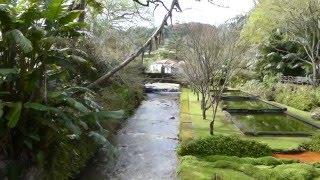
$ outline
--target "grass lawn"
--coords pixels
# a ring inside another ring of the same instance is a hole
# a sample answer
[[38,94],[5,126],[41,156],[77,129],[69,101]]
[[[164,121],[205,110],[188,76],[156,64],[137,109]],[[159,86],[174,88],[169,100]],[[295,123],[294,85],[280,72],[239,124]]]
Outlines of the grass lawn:
[[[191,139],[199,137],[210,136],[209,131],[209,123],[212,116],[212,110],[207,111],[207,120],[203,120],[201,114],[200,103],[197,98],[189,89],[183,88],[180,98],[180,105],[181,109],[180,114],[180,131],[179,136],[182,143],[186,142]],[[215,179],[213,178],[217,173],[221,179],[233,179],[242,180],[253,179],[253,178],[240,171],[224,168],[223,169],[214,167],[214,162],[207,161],[203,158],[192,156],[184,156],[180,158],[180,164],[178,172],[180,178],[185,180],[202,179]],[[252,139],[266,144],[275,149],[291,149],[296,147],[303,142],[308,140],[310,138],[298,137],[249,137],[242,134],[241,132],[232,122],[225,120],[223,112],[220,109],[217,115],[215,126],[215,133],[225,135],[237,135],[245,139]],[[311,117],[308,113],[290,108],[287,109],[292,113],[294,113],[304,117]],[[261,169],[264,167],[255,166]]]
[[[195,95],[188,89],[182,89],[180,100],[181,100],[180,104],[181,108],[180,120],[182,125],[180,129],[180,139],[183,141],[193,138],[200,137],[209,136],[209,123],[212,116],[212,111],[208,110],[207,120],[203,120],[201,114],[200,103]],[[267,144],[271,147],[275,149],[289,149],[296,148],[300,144],[305,141],[309,139],[305,137],[273,137],[275,136],[267,137],[269,136],[254,137],[244,136],[241,132],[233,123],[228,121],[224,119],[224,115],[220,109],[217,115],[215,126],[215,133],[225,135],[238,135],[246,139],[252,139]],[[312,119],[310,117],[307,112],[296,110],[293,108],[288,108],[289,112],[297,114],[304,117],[309,117],[308,119]],[[188,124],[187,126],[184,124]]]

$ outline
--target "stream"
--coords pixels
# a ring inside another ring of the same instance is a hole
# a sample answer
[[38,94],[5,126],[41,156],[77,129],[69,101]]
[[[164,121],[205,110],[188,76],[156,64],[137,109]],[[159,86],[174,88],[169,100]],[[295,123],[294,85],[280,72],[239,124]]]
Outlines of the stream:
[[113,179],[126,180],[147,179],[149,180],[176,179],[176,168],[178,162],[175,151],[178,145],[179,117],[179,93],[175,92],[161,92],[157,93],[147,93],[146,98],[141,104],[133,116],[126,121],[118,132],[113,138],[112,141],[115,146],[114,151],[117,155],[114,159],[116,162],[112,169],[110,163],[110,159],[112,159],[108,152],[103,151],[98,154],[95,162],[89,165],[79,179],[84,180],[96,180]]

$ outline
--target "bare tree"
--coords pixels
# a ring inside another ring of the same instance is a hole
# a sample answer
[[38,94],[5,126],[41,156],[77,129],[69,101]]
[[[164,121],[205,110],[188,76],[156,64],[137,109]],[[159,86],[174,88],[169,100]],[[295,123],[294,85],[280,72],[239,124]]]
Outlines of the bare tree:
[[202,115],[203,119],[206,119],[206,112],[211,106],[210,99],[210,86],[209,86],[211,79],[211,74],[214,68],[214,64],[212,60],[214,59],[214,54],[219,48],[219,44],[216,40],[217,36],[216,28],[214,26],[194,23],[190,23],[192,24],[188,24],[186,28],[188,32],[185,40],[184,52],[180,53],[184,56],[180,59],[184,59],[184,73],[186,78],[190,84],[191,88],[192,88],[201,94],[201,103]]
[[238,70],[240,70],[242,66],[246,66],[243,62],[245,56],[247,51],[247,46],[243,45],[239,39],[240,33],[239,29],[227,25],[223,25],[223,26],[219,28],[218,33],[217,41],[219,42],[219,49],[216,50],[215,54],[213,61],[213,67],[211,74],[211,80],[209,85],[211,90],[210,93],[211,103],[213,114],[212,119],[210,123],[210,134],[213,135],[214,131],[214,125],[219,104],[221,101],[221,97],[228,85],[232,76],[236,74]]
[[192,88],[196,89],[201,95],[201,106],[203,119],[206,119],[206,111],[212,106],[213,116],[210,122],[210,134],[213,134],[215,121],[219,103],[220,103],[222,94],[227,86],[231,78],[243,64],[243,60],[242,56],[245,56],[246,46],[240,44],[239,36],[240,32],[240,29],[232,24],[227,24],[217,28],[207,25],[195,25],[192,27],[188,27],[189,32],[185,40],[184,57],[184,72],[186,77]]

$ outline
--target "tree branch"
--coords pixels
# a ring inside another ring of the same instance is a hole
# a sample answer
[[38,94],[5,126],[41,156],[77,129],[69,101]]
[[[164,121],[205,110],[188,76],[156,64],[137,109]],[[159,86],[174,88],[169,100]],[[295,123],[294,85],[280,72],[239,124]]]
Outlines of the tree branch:
[[[88,88],[92,88],[96,87],[101,84],[108,81],[110,78],[120,70],[126,66],[132,61],[140,55],[149,47],[152,42],[153,39],[161,33],[164,27],[167,23],[167,21],[172,15],[172,13],[175,7],[179,7],[178,0],[172,0],[172,3],[169,10],[166,15],[165,15],[161,24],[158,28],[153,34],[144,44],[144,45],[129,57],[118,66],[114,68],[106,74],[99,78],[88,86]],[[179,10],[181,10],[180,7]],[[137,0],[133,0],[135,1]]]

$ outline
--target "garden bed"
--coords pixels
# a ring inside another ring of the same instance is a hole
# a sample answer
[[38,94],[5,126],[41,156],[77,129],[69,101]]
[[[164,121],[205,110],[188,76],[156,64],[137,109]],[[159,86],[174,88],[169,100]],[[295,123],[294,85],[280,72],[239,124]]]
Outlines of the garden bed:
[[318,152],[302,152],[304,153],[291,154],[287,154],[277,153],[272,156],[279,159],[294,160],[298,160],[305,163],[315,163],[320,162],[320,153]]
[[314,133],[319,131],[319,127],[313,124],[306,121],[290,115],[285,113],[283,114],[233,114],[231,119],[238,128],[246,135],[254,136],[265,135],[270,135],[291,136],[309,136]]
[[228,101],[224,100],[222,104],[223,108],[222,109],[230,113],[250,113],[254,114],[259,113],[279,113],[284,112],[288,109],[284,108],[278,107],[260,100],[231,100],[233,101],[227,100]]

